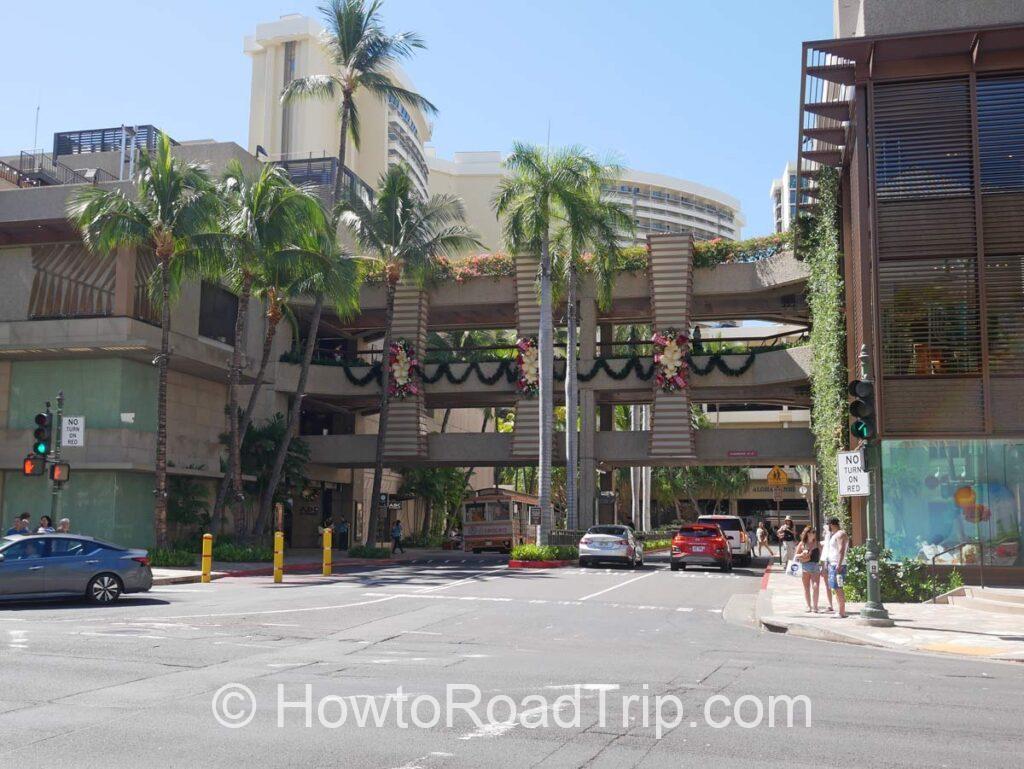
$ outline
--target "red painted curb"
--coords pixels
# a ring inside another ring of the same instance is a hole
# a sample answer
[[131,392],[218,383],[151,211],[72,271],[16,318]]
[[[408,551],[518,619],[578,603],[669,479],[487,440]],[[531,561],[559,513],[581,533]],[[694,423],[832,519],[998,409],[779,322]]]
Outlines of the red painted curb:
[[573,565],[575,561],[562,560],[558,561],[530,561],[510,560],[508,563],[508,568],[516,569],[529,568],[559,568]]
[[773,565],[769,562],[764,571],[761,581],[761,590],[766,590],[768,585],[769,580],[772,566]]

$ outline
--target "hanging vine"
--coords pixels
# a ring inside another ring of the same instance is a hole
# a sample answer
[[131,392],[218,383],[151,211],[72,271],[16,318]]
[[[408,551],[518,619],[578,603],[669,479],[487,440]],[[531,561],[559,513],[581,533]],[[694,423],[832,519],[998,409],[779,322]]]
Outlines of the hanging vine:
[[826,518],[836,516],[842,519],[847,530],[850,526],[848,507],[838,493],[838,482],[836,468],[837,454],[846,444],[847,419],[844,298],[838,219],[839,175],[834,168],[822,168],[818,180],[819,215],[805,229],[811,235],[801,249],[811,270],[806,288],[812,324],[810,339],[812,354],[811,388],[812,398],[811,423],[819,472],[820,496],[822,511]]

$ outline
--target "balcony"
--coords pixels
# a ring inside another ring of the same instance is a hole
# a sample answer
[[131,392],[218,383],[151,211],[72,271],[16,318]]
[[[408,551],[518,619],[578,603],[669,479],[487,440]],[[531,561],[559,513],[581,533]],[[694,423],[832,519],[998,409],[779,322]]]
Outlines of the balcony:
[[[295,184],[323,188],[317,192],[322,196],[333,190],[338,166],[338,158],[330,156],[310,157],[303,158],[290,158],[271,161],[284,169]],[[375,196],[374,189],[349,169],[344,167],[342,185],[349,195],[357,196],[367,205],[372,205]]]

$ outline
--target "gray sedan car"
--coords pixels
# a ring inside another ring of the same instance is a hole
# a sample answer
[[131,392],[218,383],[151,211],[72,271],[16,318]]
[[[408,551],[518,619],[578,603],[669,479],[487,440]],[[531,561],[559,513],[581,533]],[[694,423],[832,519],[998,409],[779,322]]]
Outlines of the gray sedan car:
[[127,549],[86,536],[62,534],[14,535],[0,539],[0,600],[7,600],[61,597],[85,597],[92,602],[103,604],[115,601],[121,594],[147,591],[152,587],[153,577],[146,550]]

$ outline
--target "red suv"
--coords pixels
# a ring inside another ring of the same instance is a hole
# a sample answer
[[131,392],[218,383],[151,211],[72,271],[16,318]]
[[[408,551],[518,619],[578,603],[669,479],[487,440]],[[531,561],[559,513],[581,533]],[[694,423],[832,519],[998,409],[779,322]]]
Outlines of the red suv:
[[686,568],[688,564],[696,565],[717,566],[724,571],[732,571],[732,555],[727,538],[717,524],[693,523],[683,525],[672,540],[670,567],[673,571]]

